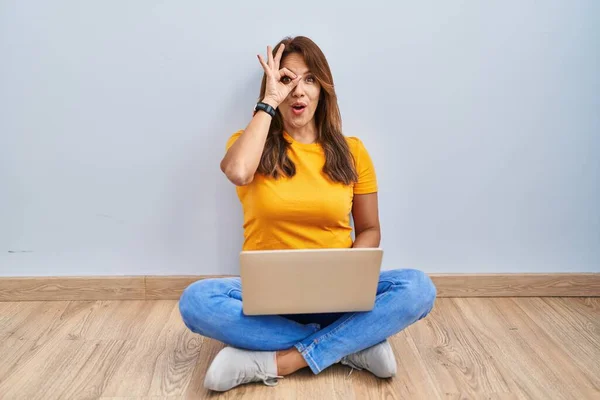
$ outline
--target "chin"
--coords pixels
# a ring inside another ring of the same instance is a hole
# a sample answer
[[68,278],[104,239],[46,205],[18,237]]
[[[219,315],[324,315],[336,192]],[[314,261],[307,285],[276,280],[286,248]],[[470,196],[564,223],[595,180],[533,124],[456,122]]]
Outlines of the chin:
[[301,128],[307,125],[307,121],[302,120],[300,121],[292,121],[288,124],[292,127],[295,128]]
[[286,123],[291,127],[296,128],[301,128],[305,126],[310,123],[312,119],[312,115],[311,117],[306,116],[302,116],[302,118],[296,118],[295,116],[291,116],[293,117],[283,121]]

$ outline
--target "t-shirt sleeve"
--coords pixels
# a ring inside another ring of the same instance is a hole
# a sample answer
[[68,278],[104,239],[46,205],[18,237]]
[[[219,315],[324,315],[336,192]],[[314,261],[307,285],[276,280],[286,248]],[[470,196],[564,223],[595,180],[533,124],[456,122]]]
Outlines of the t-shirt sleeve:
[[355,159],[356,170],[358,175],[358,181],[354,186],[354,194],[363,194],[374,193],[378,191],[378,185],[374,165],[369,154],[361,140],[357,138],[351,138],[354,142],[354,148],[353,155]]
[[226,151],[229,150],[229,149],[241,135],[243,132],[243,130],[240,130],[236,132],[227,140],[226,145]]

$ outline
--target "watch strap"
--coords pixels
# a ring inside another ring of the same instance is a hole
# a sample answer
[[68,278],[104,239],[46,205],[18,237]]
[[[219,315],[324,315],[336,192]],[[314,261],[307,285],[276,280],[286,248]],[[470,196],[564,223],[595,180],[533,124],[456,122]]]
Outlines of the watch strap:
[[270,105],[262,102],[258,102],[255,107],[255,112],[259,111],[263,111],[270,115],[273,119],[274,118],[277,110]]

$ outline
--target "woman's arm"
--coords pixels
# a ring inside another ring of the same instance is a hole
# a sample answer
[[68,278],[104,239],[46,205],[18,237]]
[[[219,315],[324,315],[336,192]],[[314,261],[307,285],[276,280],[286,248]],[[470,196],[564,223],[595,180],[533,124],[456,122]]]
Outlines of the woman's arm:
[[[259,164],[262,154],[271,122],[271,116],[265,112],[257,112],[241,135],[229,149],[220,164],[220,168],[231,182],[238,186],[247,185],[252,181]],[[276,105],[269,104],[274,108]]]
[[[220,164],[220,168],[231,182],[238,186],[246,185],[252,182],[261,159],[272,118],[265,112],[259,111],[254,116],[242,134],[229,149]],[[296,75],[286,68],[279,68],[284,48],[282,43],[273,57],[271,46],[267,46],[268,62],[264,61],[259,54],[258,58],[266,75],[266,86],[263,101],[276,109],[285,99],[291,91],[299,82],[301,77]],[[286,83],[282,82],[283,75],[289,77],[290,81]]]
[[377,193],[354,195],[352,213],[354,221],[355,233],[355,240],[352,247],[357,248],[379,247],[381,236],[380,229],[380,225],[378,213],[378,198]]

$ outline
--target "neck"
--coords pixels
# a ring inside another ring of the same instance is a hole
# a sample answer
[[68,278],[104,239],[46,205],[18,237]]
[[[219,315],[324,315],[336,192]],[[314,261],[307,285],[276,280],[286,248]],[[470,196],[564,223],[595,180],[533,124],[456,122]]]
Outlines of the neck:
[[300,127],[294,127],[288,126],[284,121],[284,128],[287,133],[296,141],[302,143],[308,144],[313,143],[317,140],[317,130],[316,125],[314,119],[312,121],[304,126]]

